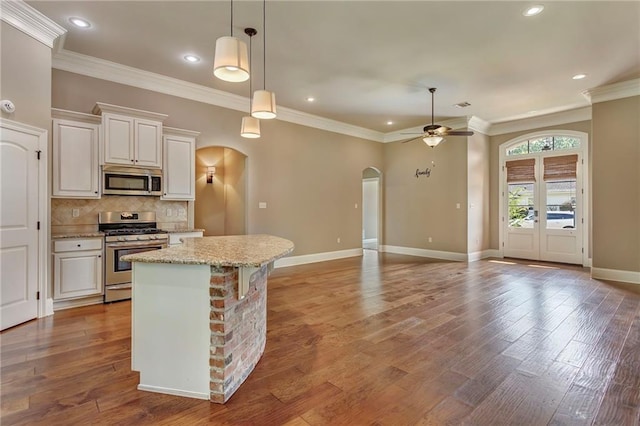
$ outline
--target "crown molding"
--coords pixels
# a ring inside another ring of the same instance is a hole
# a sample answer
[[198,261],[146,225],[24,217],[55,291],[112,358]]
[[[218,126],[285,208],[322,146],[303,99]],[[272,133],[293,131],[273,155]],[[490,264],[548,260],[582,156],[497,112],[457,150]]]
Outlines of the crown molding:
[[[93,57],[61,49],[53,55],[52,67],[61,70],[139,88],[238,111],[246,112],[249,104],[249,98],[232,94],[215,89],[173,78]],[[383,141],[383,133],[283,107],[278,107],[278,120],[379,142]]]
[[471,116],[468,120],[468,129],[477,132],[487,135],[489,134],[491,127],[491,123],[488,122],[480,118],[475,116]]
[[592,104],[602,102],[635,96],[640,96],[640,78],[599,87],[587,90],[582,93],[585,98]]
[[51,117],[54,119],[64,119],[77,121],[86,122],[94,124],[101,124],[102,120],[102,117],[97,115],[92,114],[88,114],[74,111],[65,110],[57,108],[51,108]]
[[67,30],[21,0],[2,0],[0,3],[0,19],[33,38],[51,48],[53,48],[54,42],[58,37],[66,33]]
[[192,137],[197,138],[200,134],[200,132],[196,131],[189,130],[171,127],[163,126],[163,135],[182,136],[188,137]]
[[563,124],[591,120],[592,111],[591,106],[540,116],[524,119],[500,123],[492,124],[489,129],[487,135],[492,136],[505,134],[515,132],[524,131]]

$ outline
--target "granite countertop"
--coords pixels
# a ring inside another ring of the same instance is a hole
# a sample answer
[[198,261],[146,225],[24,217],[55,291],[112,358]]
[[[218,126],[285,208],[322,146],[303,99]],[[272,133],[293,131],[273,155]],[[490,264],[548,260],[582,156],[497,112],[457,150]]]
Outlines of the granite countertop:
[[203,229],[199,229],[196,228],[192,229],[164,229],[162,230],[170,234],[177,233],[185,233],[198,232],[202,232],[206,231]]
[[97,237],[101,238],[104,237],[104,232],[94,231],[92,232],[75,232],[56,234],[52,234],[51,237],[53,239],[60,239],[81,238],[92,238]]
[[228,236],[193,238],[187,238],[181,245],[164,249],[144,252],[123,256],[122,260],[132,262],[184,264],[202,264],[216,266],[249,267],[259,267],[272,262],[292,252],[295,246],[290,240],[268,235],[244,235],[242,236]]

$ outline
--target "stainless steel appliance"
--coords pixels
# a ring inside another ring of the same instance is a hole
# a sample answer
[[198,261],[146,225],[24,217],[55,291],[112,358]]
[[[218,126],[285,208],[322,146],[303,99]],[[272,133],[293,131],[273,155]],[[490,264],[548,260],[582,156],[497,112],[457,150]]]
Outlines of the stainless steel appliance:
[[105,256],[104,271],[105,292],[104,301],[109,302],[130,299],[132,286],[131,279],[131,263],[119,260],[124,255],[166,248],[168,241],[168,232],[157,229],[156,216],[155,212],[99,212],[99,230],[105,234]]
[[103,188],[102,193],[108,195],[147,195],[160,196],[162,193],[162,174],[161,170],[113,166],[103,166]]

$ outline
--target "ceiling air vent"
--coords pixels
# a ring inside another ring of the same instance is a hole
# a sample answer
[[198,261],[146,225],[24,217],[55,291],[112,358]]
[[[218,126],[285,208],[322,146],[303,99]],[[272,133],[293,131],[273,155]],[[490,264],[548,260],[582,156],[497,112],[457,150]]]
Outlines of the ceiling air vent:
[[454,105],[455,107],[460,108],[465,108],[470,106],[471,104],[465,101],[466,102],[461,102],[457,104]]

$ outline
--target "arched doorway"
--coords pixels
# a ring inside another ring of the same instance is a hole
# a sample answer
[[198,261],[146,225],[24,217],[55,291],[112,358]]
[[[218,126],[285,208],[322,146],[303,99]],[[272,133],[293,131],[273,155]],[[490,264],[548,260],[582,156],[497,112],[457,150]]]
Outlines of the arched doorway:
[[246,234],[247,226],[246,200],[247,194],[246,160],[247,156],[236,150],[228,147],[211,146],[198,149],[196,153],[196,195],[194,203],[194,228],[204,229],[204,236],[235,235],[241,235]]
[[588,261],[588,188],[587,133],[557,130],[524,135],[500,145],[501,174],[500,179],[500,209],[501,215],[500,238],[503,255],[508,257],[587,265]]
[[378,250],[381,233],[381,172],[374,167],[368,167],[362,171],[362,245],[363,249]]

